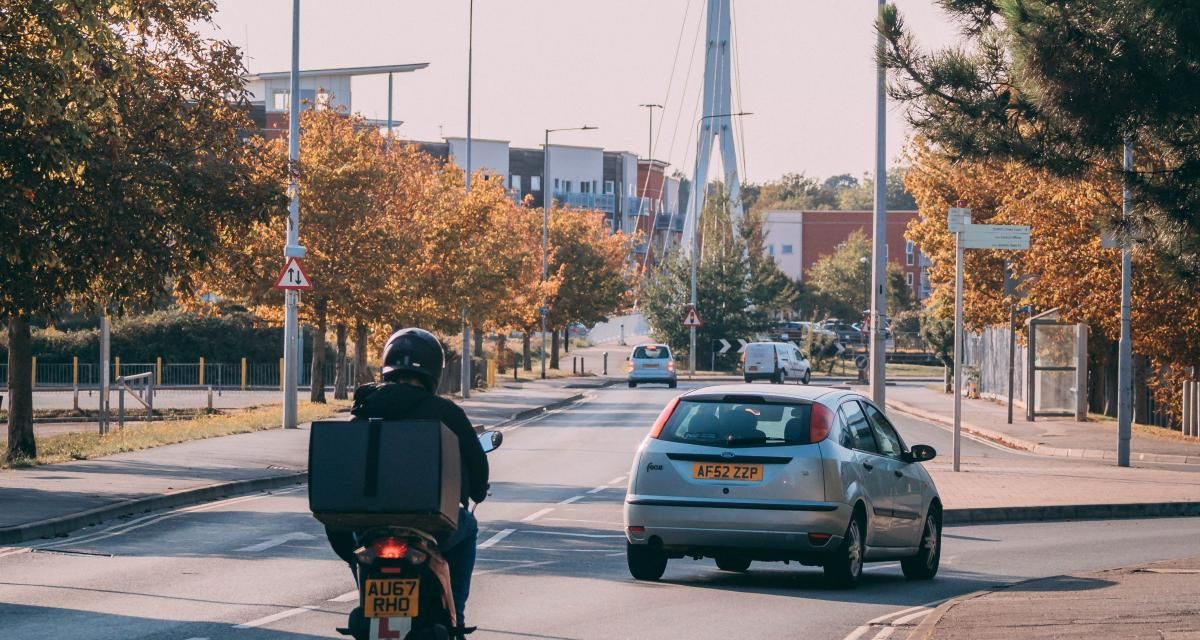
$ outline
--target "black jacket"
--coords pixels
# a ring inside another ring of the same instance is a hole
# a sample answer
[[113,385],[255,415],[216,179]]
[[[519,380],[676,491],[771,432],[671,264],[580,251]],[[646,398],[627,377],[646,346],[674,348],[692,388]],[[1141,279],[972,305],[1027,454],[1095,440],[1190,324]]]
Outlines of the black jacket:
[[464,411],[453,402],[429,392],[425,388],[403,383],[371,383],[356,388],[351,414],[360,419],[379,418],[386,420],[429,419],[439,420],[457,436],[462,470],[461,501],[465,507],[468,503],[468,498],[481,503],[486,497],[489,484],[489,469],[487,459],[474,429]]

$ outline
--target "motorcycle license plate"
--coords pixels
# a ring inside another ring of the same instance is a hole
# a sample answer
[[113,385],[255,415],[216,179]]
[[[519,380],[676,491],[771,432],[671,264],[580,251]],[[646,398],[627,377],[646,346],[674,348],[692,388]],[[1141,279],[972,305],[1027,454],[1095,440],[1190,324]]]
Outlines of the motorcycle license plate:
[[740,464],[696,462],[693,466],[693,478],[704,480],[719,480],[749,482],[760,482],[763,478],[763,464]]
[[415,617],[419,614],[419,581],[415,579],[368,579],[365,586],[364,603],[364,614],[366,618],[392,618]]

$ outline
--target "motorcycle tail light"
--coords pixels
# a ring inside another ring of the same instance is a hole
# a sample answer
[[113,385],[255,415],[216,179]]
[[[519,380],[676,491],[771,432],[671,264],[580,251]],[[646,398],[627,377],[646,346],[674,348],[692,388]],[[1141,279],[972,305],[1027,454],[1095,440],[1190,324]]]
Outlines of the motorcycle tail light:
[[384,559],[399,559],[403,558],[408,554],[409,550],[407,542],[396,538],[389,537],[378,540],[372,543],[372,550],[377,558]]

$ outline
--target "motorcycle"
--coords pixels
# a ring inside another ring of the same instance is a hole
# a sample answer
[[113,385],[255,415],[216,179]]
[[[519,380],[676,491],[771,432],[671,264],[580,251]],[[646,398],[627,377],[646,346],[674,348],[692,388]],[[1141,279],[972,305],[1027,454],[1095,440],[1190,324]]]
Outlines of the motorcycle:
[[[358,539],[360,545],[355,551],[355,573],[359,587],[359,605],[351,615],[348,627],[336,629],[341,634],[359,640],[460,640],[474,628],[463,628],[455,618],[455,610],[447,563],[440,553],[437,541],[433,535],[412,527],[376,527],[362,531]],[[502,445],[503,433],[487,430],[478,436],[484,452],[489,453]]]

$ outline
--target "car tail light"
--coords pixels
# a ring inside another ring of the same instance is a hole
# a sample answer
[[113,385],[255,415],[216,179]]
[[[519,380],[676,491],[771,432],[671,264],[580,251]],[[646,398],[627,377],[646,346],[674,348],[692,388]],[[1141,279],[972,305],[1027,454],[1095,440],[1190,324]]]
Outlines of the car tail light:
[[629,526],[628,531],[632,534],[638,534],[645,533],[645,526]]
[[680,400],[679,396],[670,401],[660,414],[651,429],[649,437],[654,438],[658,438],[665,425],[673,413]]
[[816,443],[824,440],[829,436],[833,423],[834,416],[832,410],[828,407],[819,403],[814,403],[812,406],[810,422],[810,443]]
[[811,545],[816,546],[821,546],[827,543],[831,539],[831,534],[827,533],[808,533],[808,539]]
[[372,549],[377,557],[383,559],[400,559],[405,557],[408,552],[408,545],[406,541],[391,537],[376,540],[372,545]]
[[668,362],[667,366],[667,370],[671,372],[675,372],[675,364],[673,360]]

